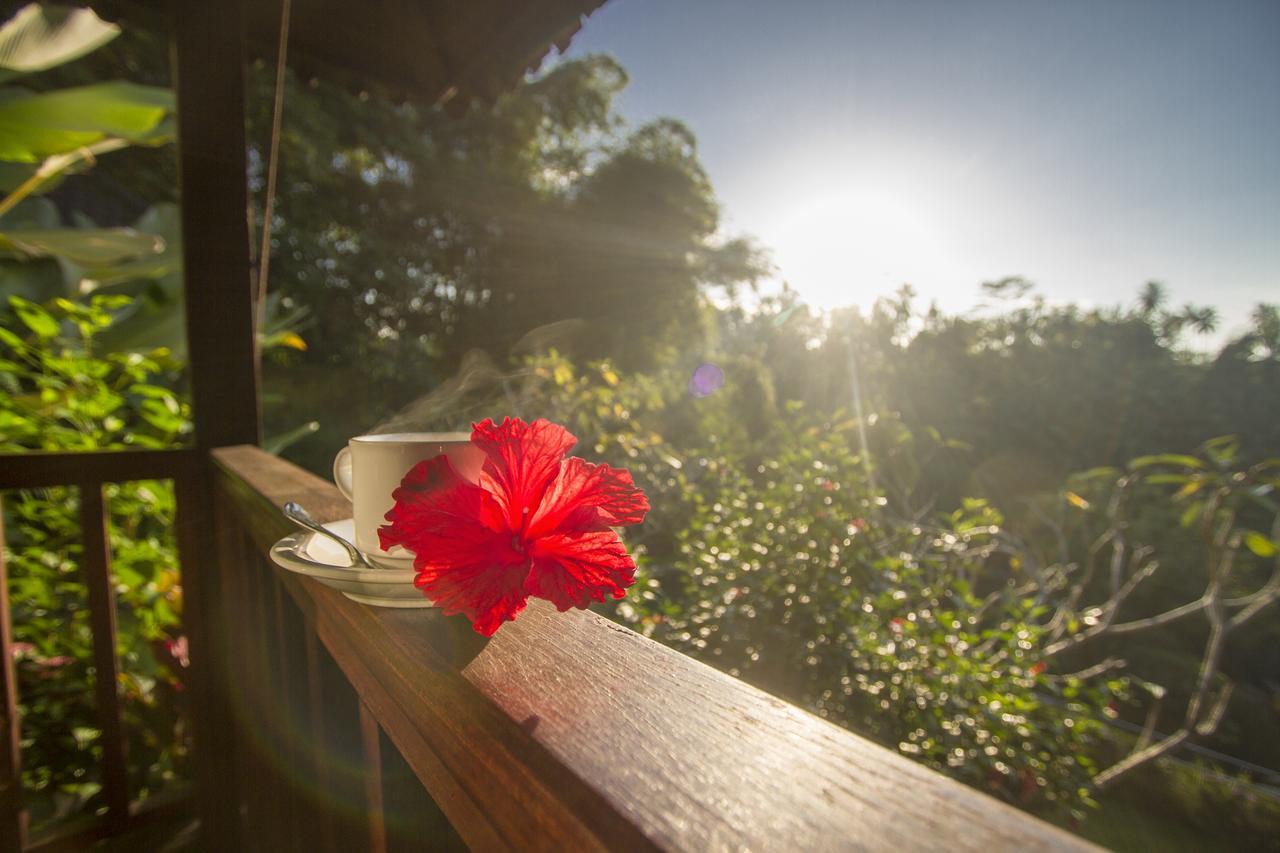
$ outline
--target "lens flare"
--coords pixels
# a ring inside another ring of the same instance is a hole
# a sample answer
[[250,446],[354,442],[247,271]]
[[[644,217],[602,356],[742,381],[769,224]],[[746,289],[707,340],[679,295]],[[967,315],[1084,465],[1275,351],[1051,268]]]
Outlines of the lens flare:
[[720,389],[724,385],[725,379],[724,371],[717,365],[710,363],[702,363],[694,370],[689,381],[689,393],[696,398],[706,397]]

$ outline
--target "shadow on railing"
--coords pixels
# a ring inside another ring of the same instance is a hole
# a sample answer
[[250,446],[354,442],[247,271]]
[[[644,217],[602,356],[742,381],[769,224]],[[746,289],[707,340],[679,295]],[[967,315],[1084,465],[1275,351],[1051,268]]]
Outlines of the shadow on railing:
[[589,612],[563,613],[538,601],[486,643],[463,622],[431,611],[369,608],[305,578],[276,570],[264,557],[271,543],[292,530],[277,508],[287,500],[301,501],[322,522],[348,516],[350,507],[331,485],[254,447],[238,447],[214,451],[216,520],[232,722],[239,838],[247,849],[384,849],[400,840],[437,849],[465,845],[475,849],[925,849],[974,850],[1086,849],[1085,842]]

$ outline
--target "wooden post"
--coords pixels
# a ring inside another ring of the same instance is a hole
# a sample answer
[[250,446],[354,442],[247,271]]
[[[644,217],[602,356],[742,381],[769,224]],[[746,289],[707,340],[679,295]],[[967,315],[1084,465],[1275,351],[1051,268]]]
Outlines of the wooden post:
[[21,850],[25,842],[26,828],[26,815],[22,805],[20,735],[17,708],[16,673],[13,658],[7,575],[5,566],[3,545],[5,541],[2,512],[0,515],[0,657],[0,764],[0,850]]
[[130,797],[125,759],[125,747],[119,695],[119,665],[116,646],[116,602],[110,574],[110,553],[107,512],[101,483],[90,482],[79,485],[80,518],[82,537],[82,555],[81,568],[87,589],[95,671],[95,700],[103,752],[103,786],[108,809],[106,817],[108,829],[113,833],[121,831],[128,822]]
[[202,448],[261,443],[253,290],[249,249],[244,57],[241,0],[210,3],[199,0],[182,0],[174,4],[173,64],[176,84],[187,333],[197,446]]
[[368,849],[377,853],[385,853],[387,845],[382,784],[382,770],[380,746],[380,727],[372,712],[363,700],[359,700],[359,716],[362,744],[365,763],[365,783],[366,807],[369,834],[368,841]]
[[172,4],[172,63],[177,99],[178,143],[185,280],[186,327],[199,464],[177,485],[182,573],[186,598],[184,611],[191,647],[196,779],[205,847],[217,850],[241,849],[235,791],[234,730],[229,700],[231,668],[226,652],[231,623],[223,613],[220,574],[207,450],[222,446],[260,443],[261,434],[247,202],[247,166],[243,0],[180,0]]
[[195,790],[206,850],[240,850],[239,831],[240,824],[235,757],[235,725],[229,695],[231,673],[230,640],[218,607],[222,581],[213,574],[219,569],[210,486],[211,480],[203,463],[185,466],[183,475],[174,478],[177,515],[177,540],[184,596],[183,620],[190,648],[189,684],[194,700],[191,704]]
[[[312,765],[317,787],[321,795],[320,801],[335,794],[335,786],[333,776],[330,771],[332,758],[329,753],[329,741],[326,729],[326,711],[324,703],[323,678],[320,643],[312,626],[300,615],[297,620],[305,649],[308,716]],[[331,810],[324,808],[313,817],[319,825],[319,841],[321,849],[326,853],[337,850],[338,826]]]

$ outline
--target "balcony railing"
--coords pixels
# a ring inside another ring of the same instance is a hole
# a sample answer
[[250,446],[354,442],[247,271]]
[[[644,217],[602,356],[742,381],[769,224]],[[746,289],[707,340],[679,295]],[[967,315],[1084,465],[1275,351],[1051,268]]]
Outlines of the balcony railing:
[[[277,509],[288,500],[300,501],[321,522],[348,517],[351,507],[332,485],[253,446],[213,450],[211,477],[195,451],[67,457],[11,457],[0,486],[80,484],[96,664],[102,674],[116,671],[106,546],[93,535],[102,528],[101,483],[122,479],[172,476],[178,489],[187,627],[192,637],[198,808],[211,849],[379,851],[405,846],[491,850],[681,849],[686,850],[939,849],[959,851],[1088,849],[1084,841],[587,611],[560,613],[539,600],[489,641],[433,611],[370,608],[308,579],[276,569],[265,556],[271,544],[294,530]],[[103,722],[107,820],[68,838],[25,845],[45,850],[127,831],[146,815],[130,809],[124,778],[118,702],[112,679],[99,677],[96,697]],[[0,767],[7,849],[20,840],[16,726],[10,667]]]
[[[70,486],[78,488],[81,538],[80,569],[85,582],[94,671],[94,701],[101,742],[101,780],[106,813],[99,819],[77,820],[37,838],[30,837],[22,800],[20,726],[12,641],[7,577],[2,552],[0,556],[0,850],[46,851],[80,849],[101,838],[116,836],[189,810],[189,792],[185,785],[139,805],[133,801],[128,779],[119,689],[120,671],[117,649],[115,596],[111,579],[111,553],[107,531],[108,512],[102,488],[108,483],[145,479],[170,479],[174,481],[179,510],[176,537],[186,582],[193,573],[200,547],[203,466],[196,451],[188,449],[167,450],[0,454],[0,490]],[[187,630],[204,642],[200,617],[204,609],[199,581],[186,584]]]
[[[563,613],[538,600],[488,642],[433,612],[368,608],[308,579],[277,571],[264,559],[267,547],[291,529],[277,509],[286,500],[298,500],[325,522],[348,516],[349,505],[330,484],[252,446],[214,451],[219,555],[233,669],[237,794],[249,844],[271,850],[299,831],[303,849],[321,849],[342,836],[331,825],[344,814],[360,813],[344,830],[362,835],[359,846],[385,850],[384,803],[404,797],[387,789],[384,768],[390,760],[405,762],[462,840],[473,849],[938,849],[982,851],[1085,848],[1083,841],[590,612]],[[359,743],[359,762],[347,761],[353,741]]]

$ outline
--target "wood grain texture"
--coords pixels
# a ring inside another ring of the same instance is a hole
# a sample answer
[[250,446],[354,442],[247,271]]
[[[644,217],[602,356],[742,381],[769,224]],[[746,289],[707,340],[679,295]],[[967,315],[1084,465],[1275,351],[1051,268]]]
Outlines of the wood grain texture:
[[[591,613],[564,613],[539,601],[485,644],[465,625],[431,611],[382,610],[357,604],[312,581],[281,573],[320,638],[392,740],[473,850],[503,846],[546,849],[823,850],[1092,850],[1086,842]],[[350,508],[331,485],[253,447],[215,450],[219,487],[230,496],[259,549],[290,530],[274,508],[290,498],[304,504],[322,521],[347,515]]]

